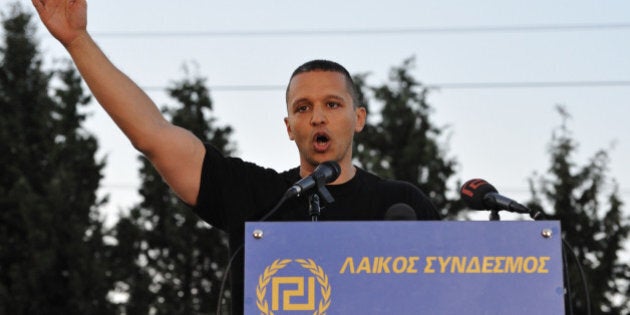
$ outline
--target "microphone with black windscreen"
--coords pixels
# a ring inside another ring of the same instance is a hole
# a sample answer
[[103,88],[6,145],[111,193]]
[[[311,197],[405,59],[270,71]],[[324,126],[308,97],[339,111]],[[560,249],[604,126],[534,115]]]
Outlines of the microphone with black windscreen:
[[329,203],[334,202],[334,199],[325,186],[328,183],[335,181],[339,176],[341,172],[341,169],[338,163],[334,161],[327,161],[318,165],[311,174],[299,180],[288,189],[277,203],[269,212],[262,217],[259,221],[265,221],[278,210],[283,203],[290,198],[302,195],[308,191],[314,189]]
[[326,184],[332,182],[338,178],[341,172],[341,169],[338,163],[334,161],[327,161],[318,165],[312,173],[297,182],[286,191],[285,196],[287,198],[300,195],[304,192],[314,188],[321,188]]
[[417,220],[417,215],[415,211],[408,205],[404,203],[397,203],[389,207],[385,214],[384,219],[387,220]]
[[499,194],[496,188],[483,179],[472,179],[463,184],[460,191],[461,199],[466,203],[469,208],[476,210],[505,210],[518,213],[530,214],[531,210],[515,201]]

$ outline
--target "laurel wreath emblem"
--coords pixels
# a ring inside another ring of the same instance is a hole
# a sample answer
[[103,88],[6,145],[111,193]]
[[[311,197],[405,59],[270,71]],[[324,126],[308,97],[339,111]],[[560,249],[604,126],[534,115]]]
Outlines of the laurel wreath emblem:
[[[288,259],[277,259],[270,265],[266,267],[263,273],[259,277],[258,285],[256,289],[257,301],[256,303],[262,315],[274,315],[274,314],[265,298],[267,290],[267,286],[275,274],[294,260]],[[331,289],[328,277],[320,266],[319,266],[311,259],[295,259],[296,262],[309,271],[315,276],[320,286],[320,292],[322,297],[318,304],[318,308],[314,311],[313,315],[325,315],[330,305]]]

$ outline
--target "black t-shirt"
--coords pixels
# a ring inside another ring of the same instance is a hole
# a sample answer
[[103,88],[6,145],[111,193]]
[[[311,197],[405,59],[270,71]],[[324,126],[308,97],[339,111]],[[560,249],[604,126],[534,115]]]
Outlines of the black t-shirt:
[[[229,234],[230,251],[235,251],[244,243],[244,221],[257,221],[276,205],[287,189],[300,179],[298,167],[281,173],[249,163],[237,158],[223,157],[213,146],[207,145],[205,158],[203,164],[199,195],[194,212],[214,227],[224,230]],[[348,182],[338,185],[328,185],[327,188],[336,201],[327,205],[322,198],[320,221],[364,221],[384,219],[385,213],[392,205],[399,203],[407,204],[413,208],[419,220],[439,220],[439,215],[431,201],[416,187],[406,182],[384,179],[358,168],[355,176]],[[308,199],[305,195],[287,201],[266,221],[311,221],[308,209]],[[241,250],[232,267],[232,284],[233,314],[242,314],[243,292],[243,254]]]

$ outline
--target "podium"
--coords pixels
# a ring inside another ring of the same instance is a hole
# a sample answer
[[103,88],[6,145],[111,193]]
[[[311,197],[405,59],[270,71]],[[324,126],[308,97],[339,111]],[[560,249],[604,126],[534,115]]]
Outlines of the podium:
[[556,221],[504,221],[482,222],[408,221],[383,221],[345,222],[247,222],[245,230],[245,314],[532,314],[564,314],[560,223]]

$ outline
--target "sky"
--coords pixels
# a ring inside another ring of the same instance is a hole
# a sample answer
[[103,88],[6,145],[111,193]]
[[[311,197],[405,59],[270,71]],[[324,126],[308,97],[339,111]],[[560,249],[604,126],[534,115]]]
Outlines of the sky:
[[[147,91],[159,106],[174,104],[161,89],[185,76],[184,67],[207,78],[218,124],[233,126],[238,157],[281,171],[297,166],[299,161],[296,146],[288,139],[283,121],[286,114],[283,88],[264,90],[225,90],[226,86],[285,86],[293,69],[310,59],[330,59],[341,63],[352,73],[369,73],[368,84],[381,84],[387,81],[389,70],[411,57],[415,58],[414,77],[424,84],[442,86],[429,94],[428,100],[434,111],[431,119],[438,125],[448,128],[448,155],[458,160],[458,172],[455,179],[485,178],[502,193],[522,202],[528,199],[528,180],[534,173],[547,174],[550,162],[548,148],[552,133],[562,122],[555,106],[562,104],[571,115],[568,126],[579,145],[575,160],[581,166],[600,149],[610,149],[610,176],[616,180],[628,214],[630,204],[630,108],[630,1],[417,1],[327,1],[200,1],[132,1],[110,0],[88,2],[88,29],[100,46],[116,65]],[[95,103],[86,110],[91,115],[85,127],[97,136],[101,148],[98,155],[107,162],[100,194],[110,196],[104,212],[110,220],[139,202],[138,153],[99,107]],[[48,65],[53,65],[69,55],[37,22],[40,47]],[[501,87],[502,83],[546,83],[541,87]],[[582,85],[559,86],[553,83],[586,83]],[[30,1],[20,0],[30,10]],[[485,87],[474,86],[486,82]]]

